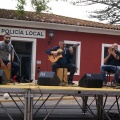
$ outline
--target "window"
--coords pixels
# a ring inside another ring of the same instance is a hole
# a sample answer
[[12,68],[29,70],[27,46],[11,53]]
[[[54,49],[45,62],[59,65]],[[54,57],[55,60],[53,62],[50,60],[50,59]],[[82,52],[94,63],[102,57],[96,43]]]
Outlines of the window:
[[102,56],[101,65],[105,64],[104,63],[104,58],[107,56],[108,52],[107,54],[108,50],[108,47],[112,45],[110,44],[102,44]]
[[[107,56],[108,52],[108,47],[109,47],[113,44],[102,44],[102,56],[101,54],[102,58],[101,57],[102,61],[101,59],[101,65],[105,64],[104,63],[104,58]],[[118,47],[118,50],[120,50],[120,44]]]
[[74,56],[72,60],[72,63],[76,65],[77,69],[76,73],[75,74],[75,75],[79,75],[80,73],[80,54],[81,42],[76,41],[72,41],[64,40],[65,44],[66,44],[66,48],[69,48],[69,46],[73,46],[77,44],[80,44],[78,46],[73,48],[74,50]]

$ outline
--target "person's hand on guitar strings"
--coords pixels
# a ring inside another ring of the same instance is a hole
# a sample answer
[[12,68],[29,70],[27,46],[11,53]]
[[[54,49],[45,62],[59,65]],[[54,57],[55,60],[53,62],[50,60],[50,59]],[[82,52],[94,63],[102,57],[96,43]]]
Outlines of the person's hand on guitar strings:
[[51,51],[51,55],[57,56],[58,54],[58,52],[56,51]]

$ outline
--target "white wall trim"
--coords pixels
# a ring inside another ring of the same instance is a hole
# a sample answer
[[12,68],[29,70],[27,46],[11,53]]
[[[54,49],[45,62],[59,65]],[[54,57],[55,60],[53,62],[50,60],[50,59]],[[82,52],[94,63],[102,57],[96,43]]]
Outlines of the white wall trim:
[[75,75],[80,75],[80,62],[81,48],[81,42],[77,41],[64,40],[64,42],[68,44],[73,44],[71,45],[75,44],[79,44],[79,45],[76,49],[76,61],[77,73],[76,71]]
[[35,73],[36,59],[36,39],[32,38],[26,38],[16,37],[12,37],[11,40],[14,41],[21,41],[28,42],[32,42],[32,52],[31,65],[31,79],[35,80]]
[[102,49],[101,60],[101,65],[103,65],[104,61],[104,48],[107,47],[111,46],[111,44],[107,44],[103,43],[102,45]]
[[91,33],[103,34],[114,35],[120,36],[120,30],[108,29],[94,27],[78,26],[77,24],[75,25],[68,25],[64,24],[52,23],[43,22],[29,21],[22,20],[8,19],[0,18],[0,25],[16,26],[19,27],[17,26],[22,27],[29,27],[36,28],[51,29],[61,30],[68,31],[74,31],[78,32]]

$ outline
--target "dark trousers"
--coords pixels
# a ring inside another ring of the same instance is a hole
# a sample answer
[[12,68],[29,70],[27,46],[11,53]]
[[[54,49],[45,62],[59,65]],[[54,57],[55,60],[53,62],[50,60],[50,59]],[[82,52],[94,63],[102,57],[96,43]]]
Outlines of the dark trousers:
[[117,83],[118,81],[118,76],[119,78],[118,70],[119,72],[119,67],[118,67],[111,65],[104,65],[100,67],[101,74],[104,82],[107,82],[106,74],[106,70],[108,72],[114,73],[114,78]]
[[[13,61],[12,60],[12,64],[11,71],[12,69],[11,74],[11,78],[15,76],[16,74],[17,76],[17,72],[18,72],[20,68],[19,64]],[[3,59],[4,64],[7,65],[10,61],[9,60],[5,61]]]
[[75,65],[71,63],[66,63],[68,64],[62,65],[57,63],[53,63],[52,66],[52,71],[57,72],[57,69],[60,68],[67,68],[68,70],[69,72],[70,70],[70,75],[68,77],[68,83],[72,83],[74,74],[75,74],[76,70],[76,66]]

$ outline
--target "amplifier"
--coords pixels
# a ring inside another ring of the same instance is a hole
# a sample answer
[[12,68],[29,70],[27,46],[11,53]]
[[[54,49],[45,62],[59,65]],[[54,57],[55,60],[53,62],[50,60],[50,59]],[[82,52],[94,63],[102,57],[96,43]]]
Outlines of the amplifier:
[[39,71],[38,80],[38,85],[52,86],[58,86],[60,84],[60,80],[56,74],[55,72],[51,72],[41,71],[40,73]]
[[84,75],[83,76],[80,80],[79,82],[79,86],[82,87],[95,88],[99,88],[103,87],[103,80],[101,74],[90,74],[88,73]]

